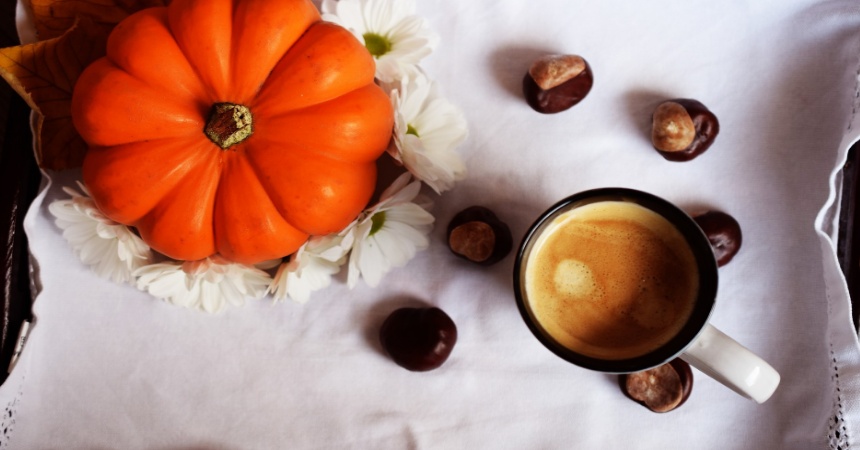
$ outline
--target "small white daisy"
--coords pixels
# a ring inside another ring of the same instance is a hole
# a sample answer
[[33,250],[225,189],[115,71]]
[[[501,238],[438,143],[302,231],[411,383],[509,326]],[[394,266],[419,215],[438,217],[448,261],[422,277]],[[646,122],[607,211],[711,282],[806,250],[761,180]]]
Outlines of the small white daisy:
[[110,220],[100,212],[83,185],[79,183],[82,193],[68,187],[62,188],[72,198],[52,202],[47,209],[55,216],[57,226],[63,230],[62,234],[85,265],[92,267],[96,274],[116,282],[131,282],[133,271],[151,261],[152,255],[150,247],[128,227]]
[[149,265],[136,270],[134,274],[137,278],[137,287],[157,297],[179,306],[197,309],[212,313],[220,312],[229,305],[240,306],[244,304],[246,298],[261,298],[266,294],[271,278],[267,273],[255,267],[232,263],[216,255],[202,260],[180,262],[174,261]]
[[387,189],[382,193],[380,200],[375,206],[363,212],[355,222],[344,233],[354,240],[348,264],[348,284],[352,289],[357,283],[360,275],[371,288],[377,286],[383,276],[393,268],[405,265],[418,251],[426,248],[429,244],[428,236],[435,218],[416,201],[422,184],[418,181],[411,182],[411,174],[405,172]]
[[288,261],[281,264],[269,288],[275,300],[281,300],[288,297],[299,303],[306,303],[310,298],[311,293],[329,286],[333,275],[339,272],[342,265],[346,260],[346,256],[352,243],[352,239],[336,234],[325,236],[315,236],[308,240]]
[[439,36],[431,30],[427,21],[416,15],[416,5],[414,0],[322,0],[321,9],[323,19],[338,24],[351,31],[365,46],[376,60],[376,77],[385,82],[393,81],[416,71],[420,61],[431,53],[438,44]]
[[456,148],[460,144],[466,139],[468,133],[466,121],[462,111],[453,104],[438,95],[434,83],[424,76],[420,74],[388,86],[395,113],[394,147],[389,149],[389,153],[419,179],[424,182],[438,193],[451,189],[457,181],[466,177],[466,168]]

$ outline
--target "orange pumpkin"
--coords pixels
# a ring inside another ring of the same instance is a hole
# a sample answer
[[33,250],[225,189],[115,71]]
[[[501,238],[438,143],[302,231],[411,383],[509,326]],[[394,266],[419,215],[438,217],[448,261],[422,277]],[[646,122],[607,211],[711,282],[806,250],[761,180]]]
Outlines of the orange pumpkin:
[[87,67],[75,85],[72,103],[73,124],[90,147],[83,165],[83,180],[100,210],[112,220],[136,227],[144,240],[159,252],[178,260],[198,260],[217,253],[232,261],[250,264],[291,254],[311,236],[341,231],[363,210],[375,189],[376,161],[388,145],[393,125],[393,111],[387,96],[374,82],[375,63],[367,50],[346,29],[322,21],[316,8],[309,0],[174,0],[169,6],[142,10],[117,25],[109,38],[106,56]]

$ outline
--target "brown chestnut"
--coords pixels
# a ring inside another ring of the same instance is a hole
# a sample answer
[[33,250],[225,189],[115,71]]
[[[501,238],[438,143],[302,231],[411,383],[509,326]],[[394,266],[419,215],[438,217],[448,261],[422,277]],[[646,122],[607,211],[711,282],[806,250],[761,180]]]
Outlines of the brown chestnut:
[[739,223],[730,215],[726,213],[718,211],[708,211],[694,217],[694,220],[707,236],[713,251],[719,267],[729,263],[738,252],[742,244],[742,235]]
[[719,132],[719,123],[715,115],[700,102],[692,99],[673,99],[662,103],[656,108],[652,116],[652,133],[651,137],[654,148],[666,159],[670,161],[689,161],[706,151],[714,141]]
[[593,83],[593,77],[590,66],[583,58],[577,55],[547,55],[536,60],[530,67],[523,80],[523,93],[528,104],[536,111],[546,114],[557,113],[568,109],[580,102],[591,90]]
[[457,339],[457,329],[452,319],[443,311],[437,307],[411,308],[407,307],[398,309],[392,312],[383,323],[379,331],[379,337],[381,345],[397,364],[411,371],[428,371],[440,367],[447,359],[452,351]]
[[692,391],[693,379],[692,371],[688,363],[680,359],[674,359],[668,363],[645,371],[623,375],[619,379],[619,383],[626,396],[655,412],[662,413],[673,410],[681,406],[689,397]]
[[491,265],[503,259],[512,250],[513,240],[509,227],[503,222],[488,208],[481,206],[471,206],[456,214],[449,223],[447,230],[447,236],[449,247],[454,254],[460,257],[482,265]]

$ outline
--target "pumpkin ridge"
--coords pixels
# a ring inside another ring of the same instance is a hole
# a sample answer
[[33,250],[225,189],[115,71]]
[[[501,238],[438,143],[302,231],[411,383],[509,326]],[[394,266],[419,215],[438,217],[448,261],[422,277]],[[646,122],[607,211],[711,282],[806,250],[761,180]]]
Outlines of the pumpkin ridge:
[[234,4],[233,0],[174,0],[167,7],[169,29],[183,55],[200,79],[212,103],[220,101],[225,102],[241,103],[241,99],[233,98],[230,77],[231,62],[233,57],[232,40],[233,31],[232,27]]
[[214,152],[208,159],[204,156],[194,173],[182,178],[178,184],[156,203],[155,207],[132,225],[138,228],[142,238],[156,251],[176,260],[198,260],[215,254],[214,225],[214,209],[217,190],[221,177],[221,152]]
[[[149,85],[117,66],[106,57],[96,61],[86,68],[76,84],[72,97],[71,114],[76,130],[89,145],[109,146],[151,139],[158,137],[177,137],[202,127],[202,121],[197,104],[186,102],[167,95],[163,91]],[[135,110],[138,114],[129,114],[129,110]]]
[[[105,215],[117,222],[125,224],[132,224],[157,206],[159,199],[171,195],[171,191],[189,174],[194,173],[201,162],[201,155],[212,150],[199,141],[196,135],[183,138],[168,138],[146,142],[141,141],[109,147],[95,147],[91,148],[82,168],[83,181],[90,191],[94,200]],[[136,171],[124,171],[120,169],[130,166],[138,167]],[[156,170],[168,161],[168,170]]]
[[[367,162],[376,160],[387,149],[394,126],[393,108],[387,95],[375,83],[355,89],[337,98],[298,109],[273,115],[258,115],[256,123],[257,138],[279,147],[288,148],[292,151],[311,156],[322,155],[341,162]],[[369,141],[366,136],[379,136]],[[357,139],[362,135],[365,139]]]
[[[208,94],[200,76],[179,47],[169,26],[166,7],[154,7],[139,11],[121,22],[109,36],[105,55],[114,65],[142,83],[157,89],[168,88],[177,95],[181,95],[189,101],[201,104],[201,109],[205,108]],[[157,68],[153,69],[149,59],[157,57],[159,62]],[[181,73],[175,73],[178,67]]]
[[344,28],[332,23],[321,21],[312,24],[302,36],[281,58],[271,72],[252,103],[249,107],[258,114],[274,116],[283,112],[293,111],[309,106],[320,104],[337,98],[356,89],[373,84],[375,73],[375,62],[370,54],[357,38]]
[[[259,181],[260,185],[267,195],[269,200],[283,220],[292,225],[288,212],[278,205],[273,199],[278,198],[281,194],[278,189],[273,186],[272,183],[268,182],[270,175],[260,168],[257,161],[252,155],[261,152],[270,151],[268,144],[256,140],[253,142],[248,142],[243,148],[244,154],[242,155],[247,165],[254,173]],[[300,158],[300,155],[291,154],[291,157]],[[303,232],[305,231],[293,226],[298,230]],[[280,148],[279,151],[284,151]]]
[[217,252],[232,261],[248,264],[254,264],[261,261],[284,257],[296,251],[308,238],[308,234],[299,230],[281,215],[265,187],[258,173],[248,159],[240,152],[231,152],[223,155],[222,174],[216,191],[214,211],[214,229]]
[[[230,68],[232,85],[236,103],[250,105],[259,93],[274,68],[286,54],[314,23],[322,21],[318,10],[312,3],[304,1],[292,1],[250,2],[235,2],[232,18],[231,53]],[[260,52],[260,45],[266,51]]]
[[[180,51],[184,59],[190,67],[194,75],[202,87],[206,97],[197,99],[200,104],[201,111],[207,111],[208,107],[217,102],[219,97],[216,93],[212,91],[212,87],[206,82],[203,75],[195,64],[193,64],[186,53],[186,51],[177,39],[176,35],[168,22],[167,29]],[[201,112],[201,117],[205,117],[205,112]],[[165,7],[166,10],[169,7]]]
[[[284,219],[294,227],[310,235],[322,235],[340,231],[358,216],[372,196],[376,183],[376,162],[360,163],[347,163],[323,157],[305,158],[289,153],[265,151],[265,145],[257,141],[246,146],[248,162],[258,175],[261,184]],[[303,178],[302,186],[293,186],[294,179]]]
[[[266,193],[270,202],[283,220],[297,231],[310,235],[322,235],[337,232],[348,225],[360,212],[366,205],[366,200],[354,211],[354,215],[347,221],[337,226],[326,228],[303,227],[296,224],[297,216],[303,215],[303,211],[297,211],[293,208],[284,208],[284,202],[279,202],[274,200],[282,197],[282,189],[275,186],[270,175],[259,166],[259,162],[251,155],[261,151],[265,151],[265,149],[256,148],[261,145],[259,141],[249,145],[244,146],[246,162],[247,166],[254,172],[260,185]],[[337,166],[353,166],[354,163],[339,161],[323,156],[316,156],[317,160],[322,158],[327,159],[332,162]],[[303,160],[302,155],[292,155],[300,164]],[[328,165],[328,163],[317,164],[320,165]]]

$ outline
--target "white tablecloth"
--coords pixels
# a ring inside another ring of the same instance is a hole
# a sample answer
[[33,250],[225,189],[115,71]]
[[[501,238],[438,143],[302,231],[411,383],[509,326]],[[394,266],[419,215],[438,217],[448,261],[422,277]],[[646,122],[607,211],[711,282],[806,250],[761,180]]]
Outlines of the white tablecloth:
[[[419,0],[418,8],[442,37],[439,49],[422,64],[446,97],[464,109],[472,133],[461,149],[471,173],[455,189],[435,198],[437,223],[429,247],[405,267],[389,273],[381,287],[348,289],[342,279],[304,305],[263,300],[216,316],[187,310],[156,300],[133,288],[103,281],[78,262],[46,208],[78,174],[48,174],[52,182],[25,219],[40,291],[34,307],[35,323],[20,363],[0,390],[0,407],[6,405],[0,444],[12,449],[143,448],[267,449],[272,448],[576,448],[833,449],[860,448],[860,355],[844,280],[838,268],[832,239],[839,166],[860,131],[858,77],[860,70],[860,7],[853,1],[776,0],[716,2],[711,1]],[[512,295],[513,254],[492,268],[478,267],[453,257],[444,243],[444,227],[456,212],[474,203],[490,207],[509,223],[517,241],[540,211],[571,193],[602,186],[632,187],[656,193],[690,210],[715,208],[734,215],[742,226],[745,244],[735,260],[720,269],[720,290],[713,323],[770,362],[782,375],[782,384],[770,401],[758,406],[696,371],[692,396],[680,409],[661,416],[623,397],[614,377],[585,371],[555,357],[534,339],[520,318]],[[443,308],[457,323],[460,338],[449,361],[437,371],[413,374],[393,364],[376,341],[379,323],[395,308],[425,303]],[[697,98],[718,115],[723,130],[711,150],[689,163],[671,163],[652,150],[648,138],[649,115],[657,102],[674,97]],[[533,58],[555,52],[584,55],[595,73],[595,88],[581,104],[558,115],[539,115],[521,97],[521,79]]]

